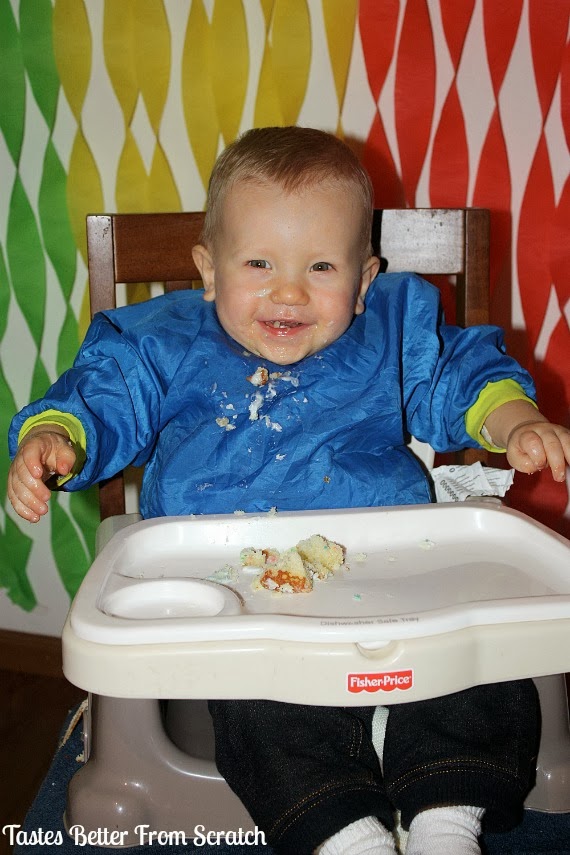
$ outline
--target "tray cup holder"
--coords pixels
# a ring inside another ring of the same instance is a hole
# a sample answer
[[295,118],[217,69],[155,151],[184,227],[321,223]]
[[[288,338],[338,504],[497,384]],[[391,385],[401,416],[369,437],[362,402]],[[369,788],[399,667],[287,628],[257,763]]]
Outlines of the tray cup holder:
[[145,580],[118,589],[108,594],[102,601],[101,610],[110,616],[136,620],[176,619],[210,617],[241,613],[241,602],[239,597],[227,587],[210,581],[193,579],[159,579],[157,580]]

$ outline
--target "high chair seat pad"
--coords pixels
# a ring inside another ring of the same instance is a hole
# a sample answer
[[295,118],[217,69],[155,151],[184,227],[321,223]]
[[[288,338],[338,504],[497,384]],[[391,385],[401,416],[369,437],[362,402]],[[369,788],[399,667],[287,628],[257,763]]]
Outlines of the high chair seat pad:
[[[281,691],[307,701],[313,692],[321,703],[393,703],[449,692],[480,682],[566,671],[570,666],[570,543],[524,515],[483,500],[458,504],[279,513],[162,518],[138,522],[117,532],[100,552],[76,595],[64,632],[64,670],[73,683],[100,694],[130,697],[223,697],[231,685],[233,696],[256,697]],[[317,533],[345,546],[345,565],[325,581],[315,581],[311,594],[282,594],[253,588],[257,569],[240,565],[240,551],[246,547],[286,549]],[[300,685],[299,664],[303,662],[308,672]]]

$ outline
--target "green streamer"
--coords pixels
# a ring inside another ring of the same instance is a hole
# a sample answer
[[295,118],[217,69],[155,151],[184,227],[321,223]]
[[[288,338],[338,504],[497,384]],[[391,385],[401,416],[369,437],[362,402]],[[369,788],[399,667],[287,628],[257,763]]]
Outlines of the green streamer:
[[51,381],[45,367],[40,355],[37,353],[32,379],[32,384],[30,394],[30,400],[33,401],[43,396],[51,384]]
[[51,528],[51,544],[56,566],[65,589],[70,597],[74,596],[90,565],[90,557],[87,553],[68,514],[62,507],[57,493],[53,493],[50,504]]
[[37,601],[27,576],[26,569],[33,541],[19,529],[9,516],[6,516],[5,529],[0,535],[0,587],[5,588],[8,595],[12,602],[26,611],[30,611],[36,606]]
[[59,81],[54,56],[52,34],[52,7],[51,0],[20,0],[19,13],[23,60],[33,94],[50,130],[53,131],[55,120],[59,88]]
[[75,280],[76,270],[76,248],[71,228],[67,207],[66,185],[67,179],[64,169],[51,140],[46,147],[38,204],[39,217],[46,250],[56,272],[65,300],[69,301]]
[[7,324],[8,309],[10,301],[10,290],[8,276],[2,244],[0,242],[0,341],[3,339]]
[[95,546],[96,532],[100,522],[100,516],[98,500],[98,487],[91,487],[89,489],[71,493],[69,503],[72,516],[84,536],[89,555],[90,561],[94,560],[95,554]]
[[0,365],[0,435],[2,438],[0,445],[0,505],[4,505],[6,499],[8,470],[10,465],[10,461],[8,453],[7,439],[8,429],[12,418],[16,411],[16,405],[11,391],[9,387],[4,374]]
[[24,130],[25,93],[25,86],[24,67],[22,59],[19,35],[10,0],[0,0],[0,129],[4,136],[8,148],[15,164],[19,162]]
[[68,305],[64,321],[58,341],[57,362],[57,371],[58,375],[62,373],[70,367],[76,355],[79,345],[79,337],[78,324],[74,314],[70,306]]
[[35,217],[19,175],[14,183],[9,212],[6,247],[9,267],[14,294],[28,325],[37,347],[40,348],[44,322],[46,294],[46,275],[44,254]]

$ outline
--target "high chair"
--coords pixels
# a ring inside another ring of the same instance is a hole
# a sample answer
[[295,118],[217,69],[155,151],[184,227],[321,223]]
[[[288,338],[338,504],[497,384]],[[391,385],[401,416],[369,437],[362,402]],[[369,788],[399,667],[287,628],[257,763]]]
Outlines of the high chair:
[[[322,704],[390,704],[458,690],[481,682],[539,675],[543,730],[536,785],[526,804],[543,811],[570,811],[570,739],[564,679],[556,674],[570,667],[567,639],[570,628],[570,613],[546,596],[538,598],[563,611],[540,612],[536,620],[491,625],[484,638],[477,625],[449,624],[444,647],[439,646],[444,634],[431,628],[424,638],[413,637],[405,628],[397,641],[375,628],[355,637],[352,628],[333,647],[310,618],[300,620],[301,636],[288,642],[287,616],[271,615],[273,629],[266,635],[251,623],[248,637],[236,646],[232,638],[212,635],[213,621],[202,621],[203,633],[188,630],[193,621],[180,622],[180,635],[168,635],[169,621],[155,620],[147,637],[136,621],[157,605],[154,599],[139,602],[134,612],[115,610],[121,626],[101,643],[98,611],[105,612],[106,585],[114,572],[131,581],[163,553],[174,556],[179,544],[201,549],[202,561],[211,547],[218,561],[229,543],[238,554],[245,534],[263,547],[268,536],[289,539],[324,528],[352,543],[357,530],[365,546],[368,528],[390,514],[390,532],[400,531],[402,549],[414,531],[425,546],[451,528],[471,533],[470,551],[489,525],[496,542],[528,537],[556,565],[568,565],[570,543],[528,519],[486,500],[460,505],[313,513],[308,524],[304,514],[285,514],[286,536],[269,516],[138,521],[141,516],[126,513],[123,474],[100,485],[101,526],[98,535],[98,556],[73,605],[63,633],[64,672],[69,680],[91,693],[85,724],[85,764],[70,782],[65,824],[133,832],[136,826],[192,831],[198,823],[210,829],[252,829],[253,821],[214,767],[212,729],[204,697],[261,697]],[[489,215],[482,209],[376,211],[373,240],[389,270],[455,276],[456,322],[464,326],[488,321]],[[89,215],[87,225],[91,313],[115,306],[117,283],[164,282],[165,291],[189,287],[200,278],[190,253],[202,230],[203,213]],[[384,670],[383,679],[393,679],[399,689],[382,694],[357,690],[360,677],[371,670]],[[202,616],[236,613],[231,594],[217,604],[208,583],[201,590]],[[342,680],[352,671],[356,689],[338,692],[339,668]],[[412,687],[404,667],[411,655],[418,679]],[[441,662],[444,648],[445,676],[433,669],[434,656]],[[430,466],[429,449],[413,446]],[[460,462],[470,462],[482,453],[467,451]],[[508,600],[508,608],[526,607],[517,600]],[[465,550],[457,549],[456,558],[460,564]]]

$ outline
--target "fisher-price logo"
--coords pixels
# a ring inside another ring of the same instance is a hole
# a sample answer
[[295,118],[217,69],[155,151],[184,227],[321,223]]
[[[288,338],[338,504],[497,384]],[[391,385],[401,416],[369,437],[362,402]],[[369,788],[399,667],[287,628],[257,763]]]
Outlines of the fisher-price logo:
[[364,691],[371,693],[380,691],[385,692],[390,692],[396,689],[403,691],[410,689],[413,685],[413,669],[396,671],[375,673],[349,673],[347,677],[347,688],[350,693],[359,693]]

